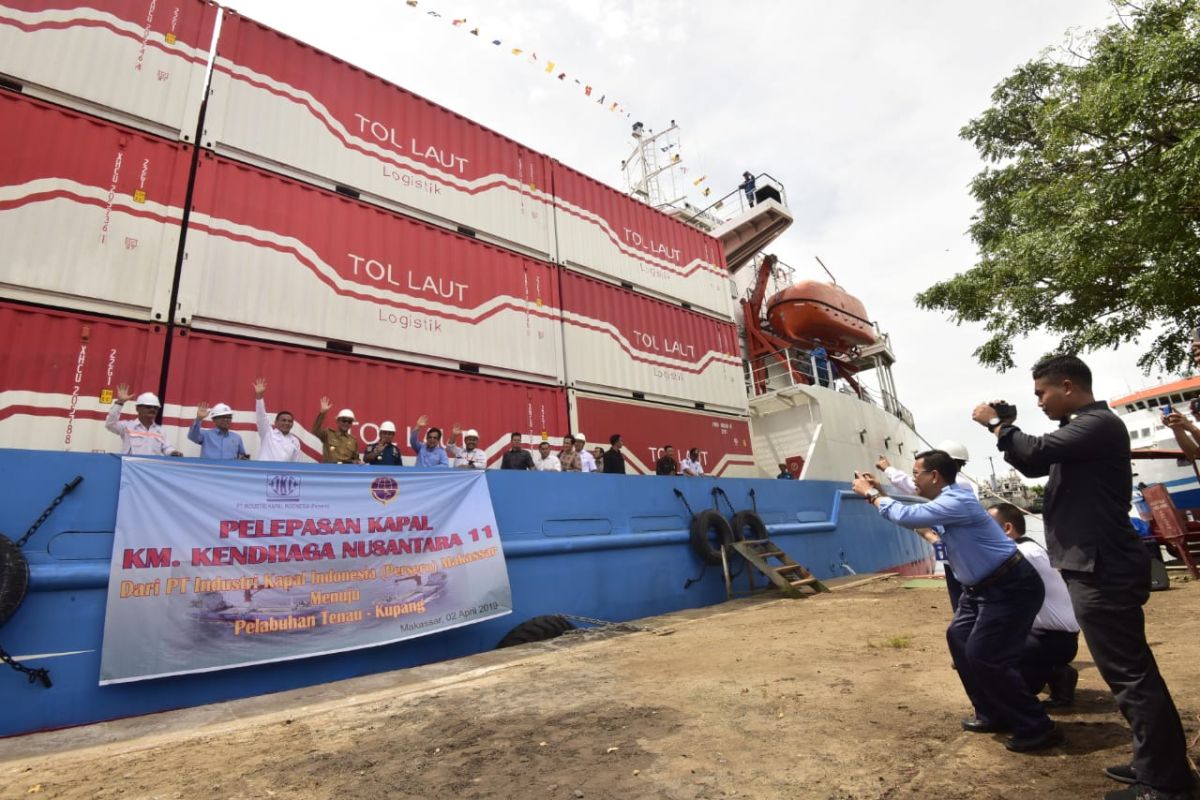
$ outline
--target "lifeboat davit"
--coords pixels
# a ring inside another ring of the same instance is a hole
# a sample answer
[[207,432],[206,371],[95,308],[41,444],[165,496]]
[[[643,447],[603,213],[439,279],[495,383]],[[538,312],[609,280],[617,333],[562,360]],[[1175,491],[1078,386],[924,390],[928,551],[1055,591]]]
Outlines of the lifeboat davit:
[[767,303],[767,317],[774,332],[785,338],[807,343],[813,339],[819,339],[832,351],[847,350],[855,346],[867,346],[876,342],[876,332],[861,301],[834,284],[810,280],[796,283],[771,297]]

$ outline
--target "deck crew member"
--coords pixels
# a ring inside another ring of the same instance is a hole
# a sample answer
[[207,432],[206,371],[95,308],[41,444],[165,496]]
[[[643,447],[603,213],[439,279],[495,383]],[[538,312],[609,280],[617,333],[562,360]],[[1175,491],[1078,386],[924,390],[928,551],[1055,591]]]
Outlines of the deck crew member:
[[436,427],[430,427],[426,430],[423,442],[419,431],[426,426],[428,421],[428,415],[421,415],[411,430],[409,442],[411,447],[416,454],[416,467],[449,467],[449,461],[447,451],[441,444],[442,430]]
[[792,480],[795,479],[786,463],[778,463],[778,467],[780,471],[776,479]]
[[1115,413],[1093,396],[1091,370],[1075,356],[1054,356],[1039,361],[1032,370],[1035,397],[1046,416],[1059,422],[1059,429],[1042,436],[1028,435],[1015,426],[1015,417],[1000,419],[991,404],[979,404],[972,413],[973,419],[993,431],[1006,461],[1028,477],[1050,476],[1045,491],[1046,538],[1050,559],[1066,581],[1076,616],[1098,670],[1108,684],[1133,732],[1133,763],[1107,769],[1109,777],[1139,785],[1106,794],[1106,800],[1169,800],[1191,798],[1193,779],[1188,762],[1187,744],[1180,718],[1145,637],[1143,605],[1149,598],[1151,560],[1128,519],[1132,474],[1129,432]]
[[538,453],[533,456],[534,465],[537,471],[562,472],[562,467],[561,462],[557,455],[552,452],[549,441],[544,440],[539,443]]
[[581,472],[588,473],[593,473],[597,471],[597,462],[594,454],[586,449],[586,436],[578,431],[575,435],[575,444],[576,452],[579,454],[581,466]]
[[1070,664],[1077,654],[1079,631],[1065,581],[1051,565],[1047,551],[1035,540],[1026,536],[1025,515],[1021,509],[1010,503],[1000,503],[987,510],[1009,538],[1014,540],[1023,557],[1034,566],[1042,580],[1045,590],[1045,600],[1034,621],[1022,652],[1021,672],[1031,692],[1037,695],[1048,685],[1051,697],[1043,703],[1048,708],[1070,707],[1073,703],[1079,672]]
[[693,447],[688,452],[686,457],[682,460],[681,467],[682,474],[686,476],[699,477],[704,476],[704,470],[701,462],[699,448]]
[[934,528],[946,544],[948,558],[963,584],[963,592],[946,635],[952,657],[962,684],[975,709],[975,718],[961,722],[964,730],[981,733],[1008,731],[1013,734],[1004,745],[1015,752],[1033,751],[1060,744],[1065,738],[1027,687],[1018,672],[1022,648],[1044,598],[1044,588],[1036,570],[1021,555],[1013,541],[1008,539],[972,493],[956,485],[957,467],[952,458],[942,450],[919,453],[914,463],[913,474],[918,494],[929,502],[907,506],[883,495],[877,478],[869,473],[856,474],[852,489],[876,506],[881,516],[907,528]]
[[679,470],[679,465],[675,458],[675,453],[672,445],[668,444],[663,447],[662,453],[664,454],[656,461],[656,475],[663,476],[673,476],[678,474]]
[[602,454],[602,471],[607,474],[626,474],[626,465],[625,458],[622,452],[623,444],[620,434],[613,434],[610,438],[610,449]]
[[377,442],[368,447],[363,456],[364,463],[382,466],[402,466],[402,460],[401,450],[394,442],[396,430],[394,422],[390,421],[383,421],[379,427],[379,438]]
[[752,208],[755,204],[755,200],[756,180],[754,175],[748,171],[743,171],[743,182],[739,186],[744,192],[748,205]]
[[323,444],[322,463],[336,463],[340,464],[360,462],[358,441],[350,431],[355,421],[354,413],[348,408],[340,410],[336,418],[337,429],[328,429],[324,427],[325,416],[332,407],[332,401],[327,397],[321,397],[320,402],[320,410],[313,424],[312,431]]
[[106,429],[122,438],[122,455],[154,455],[183,456],[181,452],[168,443],[160,426],[154,421],[161,407],[160,401],[154,393],[146,392],[138,396],[135,405],[137,420],[120,421],[120,417],[123,404],[134,398],[127,384],[122,383],[117,386],[115,398],[107,416],[105,424]]
[[293,462],[299,460],[301,447],[300,441],[291,431],[294,424],[294,415],[288,411],[281,411],[276,414],[274,426],[269,421],[264,399],[267,383],[264,378],[260,377],[254,381],[256,422],[260,443],[257,459],[263,461],[274,461]]
[[210,413],[209,407],[202,402],[197,405],[196,417],[187,432],[187,438],[194,443],[200,445],[200,457],[208,459],[244,460],[249,458],[240,435],[230,430],[232,419],[232,410],[227,404],[219,403],[212,407],[211,412],[214,428],[202,429],[202,422]]
[[563,437],[563,446],[559,454],[559,459],[563,472],[577,472],[581,471],[581,459],[579,454],[575,447],[575,437],[569,433]]
[[514,431],[510,436],[510,449],[504,453],[501,463],[501,469],[508,470],[532,470],[536,469],[532,455],[522,447],[522,434]]
[[478,448],[479,433],[474,429],[467,429],[463,434],[464,447],[455,447],[452,454],[451,467],[461,469],[487,469],[487,455],[482,449]]

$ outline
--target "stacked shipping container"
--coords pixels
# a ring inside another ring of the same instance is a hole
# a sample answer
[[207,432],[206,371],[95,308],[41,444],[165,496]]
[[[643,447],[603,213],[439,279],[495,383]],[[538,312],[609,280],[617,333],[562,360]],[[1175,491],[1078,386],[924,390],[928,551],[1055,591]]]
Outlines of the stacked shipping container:
[[[249,380],[263,373],[272,384],[272,404],[293,407],[303,424],[322,393],[359,411],[365,441],[373,441],[378,421],[436,411],[483,432],[484,443],[499,443],[510,429],[538,438],[567,431],[569,405],[577,425],[607,436],[604,426],[680,431],[697,440],[697,416],[644,401],[743,414],[747,400],[720,247],[712,238],[464,118],[244,17],[225,10],[181,260],[175,264],[192,148],[14,95],[0,93],[0,144],[21,156],[0,166],[0,235],[16,245],[0,279],[14,299],[171,326],[142,330],[143,337],[170,335],[166,423],[187,453],[182,434],[199,400],[251,407]],[[88,8],[54,9],[20,0],[0,0],[0,59],[0,71],[60,102],[178,140],[189,140],[199,108],[195,87],[217,11],[210,4],[188,1],[169,14],[130,0],[93,0]],[[118,380],[153,389],[157,375],[106,370],[103,386],[65,373],[60,356],[46,362],[54,377],[14,391],[41,392],[41,417],[67,397],[87,396],[84,410],[93,417]],[[707,414],[705,425],[729,432],[713,441],[713,463],[738,464],[745,421]],[[60,316],[51,350],[75,351],[81,327],[101,332],[106,323],[79,315]],[[122,64],[136,43],[132,77],[73,66],[72,43],[106,64]],[[602,398],[579,394],[568,404],[562,385],[629,398],[606,417]],[[3,437],[4,443],[61,446],[57,432]],[[68,449],[112,448],[102,432],[67,442]],[[366,361],[351,354],[453,369],[448,372]],[[14,395],[0,410],[9,419],[31,404]],[[235,417],[239,428],[253,429],[248,411]]]

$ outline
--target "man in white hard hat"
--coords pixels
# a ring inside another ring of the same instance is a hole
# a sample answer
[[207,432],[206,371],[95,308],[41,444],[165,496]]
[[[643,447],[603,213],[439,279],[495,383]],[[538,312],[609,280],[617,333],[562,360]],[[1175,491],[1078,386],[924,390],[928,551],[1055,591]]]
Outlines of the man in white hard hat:
[[379,439],[366,450],[363,457],[364,463],[383,466],[398,466],[402,465],[400,448],[394,443],[396,429],[393,421],[385,421],[379,425]]
[[[969,460],[969,454],[967,448],[959,442],[952,440],[944,440],[933,449],[948,453],[957,465],[959,472],[955,482],[959,486],[974,492],[974,485],[961,471]],[[890,462],[885,456],[880,455],[876,464],[876,468],[884,472],[889,481],[896,490],[904,494],[913,495],[917,494],[915,483],[910,475],[906,472],[891,466]]]
[[462,448],[453,445],[452,441],[448,447],[448,455],[452,456],[451,464],[452,468],[467,469],[487,469],[487,455],[483,450],[478,448],[479,434],[475,429],[468,429],[462,433],[464,444]]
[[332,407],[332,401],[327,397],[321,397],[320,402],[320,409],[313,425],[312,431],[323,443],[322,463],[359,463],[360,459],[357,439],[350,431],[355,421],[354,412],[347,408],[339,411],[336,419],[337,429],[328,429],[324,427],[325,416]]
[[189,429],[187,438],[194,443],[200,445],[200,457],[209,459],[240,460],[248,459],[242,439],[239,434],[230,430],[233,413],[231,407],[223,403],[218,403],[210,409],[214,428],[202,429],[202,421],[210,414],[210,410],[206,403],[202,402],[197,405],[196,417]]
[[134,397],[127,384],[122,383],[117,386],[115,400],[107,416],[105,426],[108,430],[122,438],[122,455],[157,455],[182,456],[182,454],[167,441],[160,426],[154,421],[162,405],[154,393],[146,392],[138,396],[136,400],[137,420],[120,421],[122,406]]
[[300,441],[291,431],[294,424],[294,415],[289,411],[279,411],[276,415],[274,425],[270,423],[266,408],[264,397],[267,386],[266,380],[261,377],[255,380],[254,385],[256,400],[256,424],[260,440],[260,445],[257,458],[261,461],[272,461],[293,462],[299,460],[301,447]]
[[575,448],[580,458],[580,471],[584,473],[593,473],[597,471],[597,467],[596,460],[593,454],[586,449],[587,440],[585,434],[578,432],[574,434],[575,444]]

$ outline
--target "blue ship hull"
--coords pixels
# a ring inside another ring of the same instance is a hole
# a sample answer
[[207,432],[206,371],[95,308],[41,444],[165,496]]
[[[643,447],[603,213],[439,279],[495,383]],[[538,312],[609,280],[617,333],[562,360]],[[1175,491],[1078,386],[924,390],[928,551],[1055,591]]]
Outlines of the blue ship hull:
[[[14,671],[0,668],[0,692],[7,708],[0,718],[0,737],[263,694],[454,658],[493,649],[506,632],[522,621],[542,614],[568,614],[620,622],[726,600],[722,570],[704,566],[689,546],[688,513],[672,490],[681,489],[694,511],[713,507],[713,487],[722,488],[738,511],[756,506],[775,542],[819,577],[886,570],[929,571],[933,551],[918,537],[883,520],[841,482],[748,479],[697,479],[488,471],[487,476],[508,567],[513,599],[512,615],[403,642],[344,653],[215,672],[105,686],[98,685],[101,644],[121,461],[112,455],[0,450],[0,477],[6,496],[0,530],[17,540],[64,484],[79,474],[85,479],[23,548],[31,569],[29,593],[15,614],[0,630],[0,646],[28,664],[49,668],[54,686],[47,690]],[[294,465],[297,470],[329,469],[320,465]],[[702,580],[684,586],[704,570]]]

